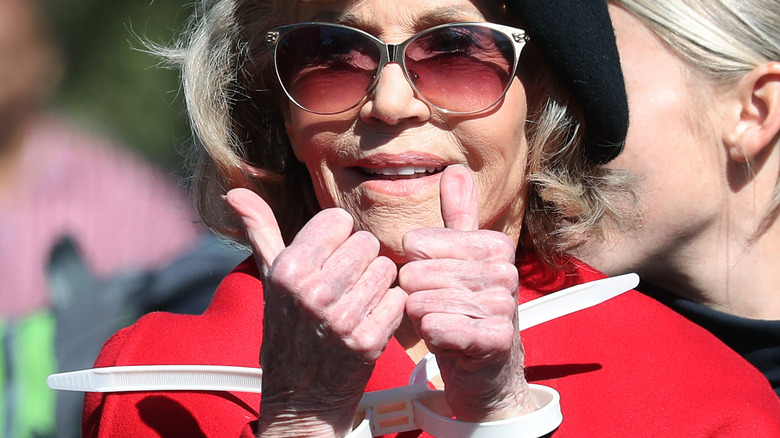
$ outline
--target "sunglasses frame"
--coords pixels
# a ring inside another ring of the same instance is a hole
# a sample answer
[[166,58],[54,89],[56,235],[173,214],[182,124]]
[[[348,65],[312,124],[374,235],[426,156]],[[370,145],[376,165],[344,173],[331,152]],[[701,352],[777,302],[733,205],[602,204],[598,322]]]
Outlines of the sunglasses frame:
[[[392,62],[398,63],[402,68],[405,78],[412,88],[416,97],[432,107],[446,114],[467,115],[480,113],[490,109],[500,102],[508,91],[513,81],[509,81],[501,95],[492,103],[486,107],[478,110],[465,112],[454,111],[439,107],[428,100],[415,86],[406,65],[404,54],[407,46],[416,39],[424,34],[448,27],[461,27],[465,26],[486,28],[504,35],[512,44],[514,58],[509,77],[513,78],[516,74],[522,49],[530,39],[524,30],[510,26],[487,22],[454,22],[435,26],[424,30],[415,34],[400,44],[388,44],[368,32],[349,26],[334,23],[322,22],[305,22],[279,26],[266,32],[266,42],[270,47],[273,66],[278,81],[282,89],[290,101],[300,108],[311,113],[321,115],[331,115],[340,114],[351,110],[363,103],[372,93],[378,82],[379,77],[385,65]],[[319,26],[347,29],[364,36],[379,49],[380,55],[378,67],[371,84],[367,89],[365,95],[360,100],[350,107],[336,112],[319,112],[306,108],[294,99],[284,85],[277,64],[277,51],[278,43],[284,35],[291,31],[304,27]]]

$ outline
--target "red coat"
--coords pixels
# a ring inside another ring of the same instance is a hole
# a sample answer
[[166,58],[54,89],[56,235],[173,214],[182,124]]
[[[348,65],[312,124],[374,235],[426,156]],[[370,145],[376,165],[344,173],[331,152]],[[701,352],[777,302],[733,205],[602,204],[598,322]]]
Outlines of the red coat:
[[[709,333],[650,298],[632,291],[599,305],[523,331],[522,337],[526,352],[527,380],[554,388],[560,393],[563,422],[553,435],[592,437],[675,436],[780,437],[780,402],[763,375]],[[208,310],[201,316],[152,313],[115,335],[105,345],[94,366],[174,364],[203,364],[257,367],[262,336],[262,289],[255,266],[247,261],[225,278]],[[141,392],[108,394],[87,393],[83,421],[83,436],[118,437],[252,437],[250,424],[258,415],[260,394],[203,392]],[[579,283],[604,278],[602,274],[581,264],[573,273],[554,272],[533,261],[519,266],[521,282],[520,303]],[[405,385],[415,364],[393,338],[378,363],[366,390],[378,390]],[[421,432],[410,432],[402,436],[418,436]]]

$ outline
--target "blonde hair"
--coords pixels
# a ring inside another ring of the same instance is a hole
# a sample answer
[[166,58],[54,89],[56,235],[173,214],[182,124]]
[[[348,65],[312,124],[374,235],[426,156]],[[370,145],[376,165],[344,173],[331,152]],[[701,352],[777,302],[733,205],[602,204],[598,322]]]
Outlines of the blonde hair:
[[[613,3],[624,8],[642,21],[681,59],[699,76],[711,81],[716,86],[726,88],[732,86],[747,73],[767,62],[780,61],[780,1],[776,0],[609,0]],[[759,236],[775,221],[780,211],[780,179],[777,180],[772,199],[756,232]]]
[[[267,201],[276,214],[285,239],[289,241],[319,208],[314,196],[311,179],[305,167],[295,159],[285,132],[281,106],[284,101],[276,84],[264,38],[266,30],[292,21],[294,8],[284,1],[208,0],[203,3],[203,15],[195,18],[188,40],[184,44],[164,54],[182,67],[184,91],[197,144],[190,151],[191,185],[198,210],[204,223],[216,231],[240,240],[243,236],[237,221],[220,196],[232,187],[245,187],[256,191]],[[568,94],[553,82],[551,73],[535,62],[524,80],[529,90],[529,201],[523,226],[523,242],[547,260],[578,246],[586,239],[598,235],[606,222],[620,222],[623,215],[612,199],[618,194],[627,194],[627,179],[616,172],[587,162],[581,149],[583,139],[582,118]]]

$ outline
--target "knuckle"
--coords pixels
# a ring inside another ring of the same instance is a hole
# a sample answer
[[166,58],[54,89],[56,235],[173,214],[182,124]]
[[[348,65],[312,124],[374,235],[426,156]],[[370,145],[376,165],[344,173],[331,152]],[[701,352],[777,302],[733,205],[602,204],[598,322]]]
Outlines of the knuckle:
[[395,277],[397,274],[397,268],[394,262],[390,258],[383,256],[378,257],[372,262],[372,266],[377,269],[374,270],[382,274],[380,275]]
[[327,223],[335,225],[353,227],[353,217],[345,210],[341,208],[328,208],[323,210],[316,215]]
[[374,334],[370,334],[362,337],[361,342],[362,351],[365,353],[374,353],[383,349],[384,347],[384,339],[381,337]]
[[384,344],[378,336],[364,336],[352,346],[353,350],[368,360],[373,361],[377,360],[381,354],[384,347]]
[[486,336],[480,337],[481,341],[486,343],[484,345],[489,346],[489,349],[496,352],[508,352],[513,348],[514,344],[515,328],[511,322],[504,320],[488,320],[486,321],[481,321],[478,327],[479,331],[483,333],[490,333],[490,336]]
[[517,310],[517,302],[512,296],[505,294],[500,294],[494,298],[492,305],[499,315],[509,315],[513,316]]
[[488,230],[479,230],[477,235],[486,257],[496,260],[507,261],[505,262],[513,263],[515,259],[515,244],[509,236],[500,232]]
[[379,246],[379,242],[377,238],[371,233],[363,230],[360,230],[355,232],[352,236],[354,239],[359,240],[365,243],[374,245]]
[[359,231],[354,234],[350,238],[355,239],[360,250],[360,254],[369,254],[373,258],[377,256],[380,250],[381,246],[380,242],[374,235],[369,232],[365,231]]
[[519,278],[519,274],[516,266],[512,263],[507,263],[503,262],[501,263],[496,263],[491,266],[491,271],[500,282],[510,287],[513,287],[518,284]]
[[416,266],[419,265],[415,262],[411,262],[404,265],[399,269],[397,277],[399,285],[403,288],[406,289],[412,285],[417,275],[416,272],[417,271]]
[[313,312],[321,312],[329,306],[333,299],[332,291],[329,285],[321,283],[317,283],[312,285],[308,285],[305,291],[298,294],[298,300],[303,307]]
[[420,294],[411,294],[406,300],[405,306],[407,315],[413,320],[420,320],[425,313],[423,303]]
[[282,251],[276,258],[269,272],[269,278],[280,284],[289,284],[293,279],[297,279],[301,278],[301,272],[305,265],[301,261],[288,251]]
[[346,309],[345,310],[330,313],[328,316],[328,325],[333,333],[339,336],[349,335],[352,332],[354,324],[354,315]]
[[392,272],[386,269],[380,268],[376,269],[371,269],[364,272],[361,282],[361,286],[367,288],[368,290],[380,292],[387,289],[392,281]]

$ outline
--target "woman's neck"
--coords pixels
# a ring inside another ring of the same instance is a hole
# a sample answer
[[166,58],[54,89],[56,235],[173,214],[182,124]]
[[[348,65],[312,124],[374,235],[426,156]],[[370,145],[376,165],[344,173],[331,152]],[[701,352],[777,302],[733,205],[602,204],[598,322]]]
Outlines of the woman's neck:
[[[761,233],[756,233],[767,212],[771,190],[768,183],[763,195],[760,191],[746,190],[731,194],[720,216],[698,236],[680,245],[674,250],[658,256],[665,259],[654,266],[654,270],[645,274],[644,279],[667,289],[672,292],[720,311],[739,316],[757,319],[780,320],[780,270],[777,266],[780,253],[780,222],[776,221]],[[772,190],[776,181],[776,176],[772,180]]]
[[712,246],[713,251],[699,251],[700,263],[688,262],[687,283],[677,290],[685,292],[688,298],[700,301],[714,309],[739,316],[756,319],[780,320],[780,270],[777,266],[780,253],[780,226],[775,225],[753,241],[749,235],[742,235],[737,238],[722,238],[720,243]]
[[625,233],[608,238],[605,246],[592,245],[578,255],[610,276],[634,271],[645,281],[678,295],[720,311],[739,316],[757,319],[780,320],[780,270],[777,266],[780,253],[780,219],[776,221],[758,236],[756,233],[766,213],[778,173],[774,172],[774,177],[763,182],[756,180],[741,190],[713,193],[712,196],[725,196],[708,218],[693,226],[685,227],[685,233],[677,235],[655,235],[656,229],[651,232],[640,228],[635,236]]

